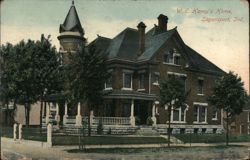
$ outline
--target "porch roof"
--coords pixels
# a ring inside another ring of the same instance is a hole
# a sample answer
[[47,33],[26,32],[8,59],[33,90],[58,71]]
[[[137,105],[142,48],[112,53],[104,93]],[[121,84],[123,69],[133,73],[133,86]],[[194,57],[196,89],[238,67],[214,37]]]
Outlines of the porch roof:
[[105,97],[104,95],[104,98],[109,99],[113,98],[116,99],[130,99],[147,100],[156,100],[156,95],[154,94],[150,94],[136,91],[124,90],[114,90],[110,91]]

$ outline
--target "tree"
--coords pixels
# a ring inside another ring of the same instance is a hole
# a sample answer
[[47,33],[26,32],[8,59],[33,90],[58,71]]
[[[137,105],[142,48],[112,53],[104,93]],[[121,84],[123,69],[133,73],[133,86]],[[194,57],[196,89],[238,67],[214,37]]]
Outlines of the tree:
[[1,95],[1,99],[6,103],[12,100],[16,104],[24,105],[25,109],[25,113],[26,125],[29,125],[30,110],[31,104],[35,103],[40,99],[41,100],[45,93],[46,89],[47,93],[51,93],[55,91],[57,87],[56,83],[57,77],[56,79],[57,68],[59,64],[57,59],[56,52],[55,48],[51,46],[49,38],[45,38],[43,34],[40,41],[34,41],[30,39],[26,42],[22,40],[17,44],[13,46],[9,44],[2,47],[1,52],[1,57],[3,57],[1,64],[3,70],[1,73],[1,87],[4,89]]
[[179,79],[174,76],[170,76],[163,78],[160,82],[160,103],[162,107],[167,107],[168,115],[168,148],[170,145],[170,138],[171,130],[170,132],[171,122],[171,110],[173,110],[180,107],[184,107],[186,106],[185,101],[188,94],[188,92],[185,92],[185,88],[183,84]]
[[[75,103],[81,102],[81,104],[85,103],[88,107],[88,114],[89,120],[91,111],[101,104],[102,104],[103,98],[102,98],[105,93],[103,91],[105,82],[108,78],[110,76],[107,70],[106,61],[106,55],[97,50],[93,47],[89,47],[88,50],[84,48],[75,53],[71,54],[69,57],[69,62],[66,68],[67,81],[65,86],[67,86],[66,93],[68,96],[70,101],[73,101]],[[88,122],[88,135],[91,136],[90,120]]]
[[210,96],[208,100],[215,106],[219,109],[223,109],[225,113],[226,129],[226,145],[228,145],[229,137],[229,128],[228,130],[229,124],[229,120],[234,118],[234,117],[242,112],[244,106],[247,102],[248,101],[247,94],[244,88],[244,84],[242,81],[241,77],[240,77],[236,74],[234,74],[231,70],[230,72],[224,75],[218,80],[216,81],[212,91],[213,91],[212,95]]
[[38,79],[37,86],[38,84],[40,89],[39,91],[40,93],[39,98],[41,103],[40,110],[40,126],[42,122],[43,103],[43,100],[46,95],[50,95],[51,94],[60,92],[62,89],[61,77],[59,74],[59,70],[60,64],[59,59],[59,55],[56,51],[56,49],[51,43],[50,37],[49,35],[46,39],[42,33],[40,40],[36,41],[35,45],[36,47],[36,56],[34,62],[38,62],[36,66],[38,74],[37,81]]
[[[4,105],[6,109],[5,114],[5,124],[8,125],[8,117],[11,117],[9,107],[10,102],[13,102],[15,95],[15,85],[12,80],[13,70],[13,69],[15,66],[13,62],[13,57],[15,56],[14,51],[14,47],[12,44],[8,43],[6,45],[2,45],[1,47],[0,54],[0,102],[3,108]],[[14,109],[15,107],[15,101],[14,103]]]

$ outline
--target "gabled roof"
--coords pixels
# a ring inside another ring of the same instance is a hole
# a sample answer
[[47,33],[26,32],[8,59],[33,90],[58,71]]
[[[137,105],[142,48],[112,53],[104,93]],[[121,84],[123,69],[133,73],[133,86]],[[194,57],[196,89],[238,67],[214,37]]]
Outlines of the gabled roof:
[[155,25],[153,28],[148,31],[145,35],[145,51],[138,57],[139,47],[139,35],[138,30],[131,28],[127,28],[125,29],[112,39],[110,39],[98,36],[94,41],[89,44],[94,45],[99,49],[103,50],[107,54],[109,59],[113,59],[128,60],[136,62],[144,62],[151,61],[155,54],[159,51],[162,46],[167,44],[170,39],[174,36],[176,37],[183,49],[183,56],[187,62],[188,66],[186,69],[190,69],[202,72],[220,75],[224,73],[224,71],[202,56],[194,50],[192,49],[184,43],[179,35],[176,27],[167,31],[164,31],[159,27]]
[[207,59],[205,58],[194,50],[188,46],[186,44],[186,51],[189,53],[187,53],[192,61],[193,65],[190,66],[190,68],[195,70],[200,71],[211,73],[216,73],[214,74],[218,73],[221,74],[226,73],[218,67]]
[[76,9],[74,5],[74,4],[73,2],[68,13],[65,19],[63,24],[60,25],[59,32],[62,33],[60,32],[71,31],[77,31],[81,33],[82,34],[84,34],[84,31],[81,25]]

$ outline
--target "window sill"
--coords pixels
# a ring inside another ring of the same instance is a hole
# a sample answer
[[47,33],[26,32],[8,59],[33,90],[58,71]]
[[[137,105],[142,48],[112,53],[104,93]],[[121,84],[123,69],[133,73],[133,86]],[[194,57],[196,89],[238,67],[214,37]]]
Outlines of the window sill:
[[123,90],[132,91],[132,88],[124,88],[120,89]]
[[153,85],[158,86],[159,86],[159,83],[158,82],[154,82]]
[[111,88],[106,88],[103,90],[114,90]]
[[193,124],[209,124],[206,122],[193,122]]
[[219,119],[217,118],[212,118],[213,121],[217,121]]
[[181,65],[176,64],[172,63],[169,63],[163,62],[163,64],[168,65],[180,67]]
[[177,123],[182,124],[186,124],[186,122],[182,121],[171,121],[171,123]]
[[199,94],[196,95],[200,96],[204,96],[204,94],[197,93]]
[[139,89],[136,91],[145,91],[145,89]]

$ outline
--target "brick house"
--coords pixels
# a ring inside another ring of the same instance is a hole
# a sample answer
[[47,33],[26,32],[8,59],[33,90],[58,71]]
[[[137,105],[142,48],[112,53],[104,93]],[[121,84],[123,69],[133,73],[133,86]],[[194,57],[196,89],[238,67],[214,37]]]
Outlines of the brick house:
[[230,125],[229,130],[230,128],[230,134],[236,134],[238,135],[243,134],[247,135],[246,134],[250,135],[250,100],[243,109],[243,112],[238,115],[236,115],[233,121]]
[[[105,126],[111,125],[115,125],[135,127],[147,124],[148,119],[152,119],[154,128],[162,133],[167,124],[167,112],[164,107],[160,107],[157,98],[159,94],[159,81],[163,76],[174,75],[179,78],[185,86],[185,89],[190,91],[185,108],[179,108],[172,111],[172,115],[170,120],[172,124],[172,133],[179,133],[191,132],[200,133],[220,133],[222,129],[221,112],[215,109],[207,100],[215,80],[225,73],[225,72],[184,43],[176,28],[168,29],[168,17],[162,14],[158,15],[158,25],[154,26],[146,32],[146,25],[142,22],[138,23],[137,28],[126,28],[119,33],[113,38],[99,36],[87,45],[84,32],[75,7],[73,3],[65,19],[64,23],[60,25],[58,39],[60,42],[60,52],[65,63],[67,63],[67,54],[70,52],[74,53],[79,47],[95,46],[99,50],[108,56],[107,62],[109,71],[112,75],[105,84],[105,90],[111,92],[105,98],[105,104],[97,110],[91,111],[92,122],[94,123],[101,119]],[[74,122],[77,125],[82,125],[83,119],[86,119],[87,113],[87,107],[80,103],[75,111],[68,111],[70,107],[65,104],[65,108],[55,104],[57,117],[59,113],[59,108],[63,110],[64,114],[63,119],[65,124]]]

